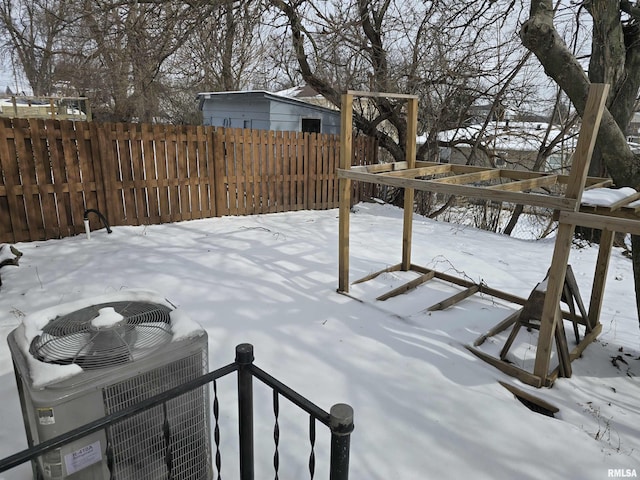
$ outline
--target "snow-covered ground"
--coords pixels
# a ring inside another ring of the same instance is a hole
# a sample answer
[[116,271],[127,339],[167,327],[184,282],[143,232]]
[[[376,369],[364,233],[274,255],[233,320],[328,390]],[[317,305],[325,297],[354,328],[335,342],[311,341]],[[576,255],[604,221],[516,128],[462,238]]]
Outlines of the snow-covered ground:
[[[19,267],[3,267],[0,295],[0,392],[0,459],[27,447],[6,336],[29,314],[64,303],[137,288],[156,291],[207,329],[211,370],[233,361],[235,345],[246,342],[254,344],[256,364],[327,410],[333,403],[344,402],[354,406],[356,427],[352,437],[350,478],[357,480],[421,479],[599,479],[640,473],[640,334],[635,306],[631,262],[618,250],[613,251],[602,312],[603,334],[573,365],[573,378],[557,380],[553,388],[537,390],[523,385],[475,357],[465,347],[512,312],[513,305],[478,295],[444,311],[429,312],[425,309],[457,290],[435,279],[408,293],[380,303],[374,298],[416,276],[410,272],[392,272],[351,287],[350,294],[358,300],[337,293],[338,211],[334,210],[209,219],[157,226],[114,228],[110,236],[103,230],[62,240],[16,244],[23,253]],[[521,240],[415,216],[412,262],[525,297],[546,274],[553,251],[553,240]],[[351,216],[351,281],[400,262],[403,212],[388,205],[358,204]],[[280,426],[280,478],[308,478],[307,418],[282,407]],[[269,394],[256,385],[256,478],[273,477],[273,416]],[[236,411],[223,400],[233,396],[233,381],[221,382],[223,478],[237,478]],[[570,260],[584,300],[588,302],[597,251],[596,247],[574,248]],[[531,412],[499,384],[499,379],[519,386],[560,408],[555,419]],[[528,365],[535,353],[536,332],[523,331],[518,338],[511,361]],[[327,434],[318,426],[316,478],[326,478]],[[502,346],[507,333],[489,339],[480,347],[493,354]],[[0,476],[6,480],[31,478],[28,465]],[[571,329],[567,330],[570,348],[574,341]]]

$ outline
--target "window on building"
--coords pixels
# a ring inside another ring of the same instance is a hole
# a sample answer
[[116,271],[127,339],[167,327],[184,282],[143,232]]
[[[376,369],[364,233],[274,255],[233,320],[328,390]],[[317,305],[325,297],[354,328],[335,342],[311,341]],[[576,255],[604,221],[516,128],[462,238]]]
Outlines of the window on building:
[[302,121],[302,127],[301,125],[302,132],[311,133],[321,133],[321,120],[319,119],[307,118],[303,118]]

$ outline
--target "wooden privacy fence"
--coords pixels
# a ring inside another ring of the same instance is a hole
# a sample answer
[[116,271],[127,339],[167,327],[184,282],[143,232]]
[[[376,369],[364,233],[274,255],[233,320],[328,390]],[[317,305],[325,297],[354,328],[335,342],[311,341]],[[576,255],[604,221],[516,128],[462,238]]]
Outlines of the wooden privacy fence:
[[[85,210],[95,209],[105,215],[111,225],[135,225],[164,223],[228,215],[245,215],[305,209],[330,209],[339,205],[336,169],[339,161],[339,136],[190,126],[96,123],[17,118],[0,120],[0,243],[8,243],[59,238],[84,232]],[[353,165],[376,163],[377,147],[375,139],[360,136],[355,143]],[[372,193],[370,185],[363,184],[353,188],[354,202]],[[97,216],[90,215],[91,228],[101,227]]]

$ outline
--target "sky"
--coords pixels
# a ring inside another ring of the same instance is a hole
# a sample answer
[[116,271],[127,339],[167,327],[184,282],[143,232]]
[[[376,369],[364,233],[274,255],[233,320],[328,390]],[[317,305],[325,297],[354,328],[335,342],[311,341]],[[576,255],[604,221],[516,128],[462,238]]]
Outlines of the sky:
[[[338,209],[236,217],[225,217],[153,226],[115,227],[110,235],[104,229],[66,239],[15,244],[23,254],[19,266],[3,267],[0,294],[0,335],[4,338],[27,318],[38,318],[46,308],[63,309],[68,302],[89,302],[137,289],[151,290],[208,332],[209,370],[232,363],[236,344],[253,343],[256,364],[327,411],[336,402],[353,406],[355,427],[351,440],[351,480],[493,479],[606,479],[617,473],[640,473],[640,332],[635,308],[631,262],[618,247],[612,253],[602,311],[603,334],[573,364],[573,377],[558,379],[552,388],[535,389],[519,382],[472,355],[465,347],[513,312],[516,306],[485,295],[476,295],[441,312],[427,309],[460,289],[435,279],[385,302],[375,298],[417,276],[412,272],[385,273],[367,282],[351,285],[348,296],[338,293]],[[532,240],[530,223],[521,223],[519,239],[464,226],[414,216],[412,263],[472,280],[526,298],[550,266],[555,239]],[[401,261],[402,210],[376,202],[354,205],[350,223],[351,282]],[[27,447],[9,349],[4,340],[0,345],[0,459]],[[280,417],[280,478],[308,478],[308,419],[283,401]],[[270,395],[263,386],[255,385],[256,478],[273,477],[273,416]],[[235,383],[231,380],[220,382],[222,478],[237,478],[237,413],[233,402]],[[584,301],[588,304],[598,248],[575,244],[569,258]],[[555,419],[532,412],[497,382],[512,384],[558,407]],[[527,369],[534,357],[537,332],[522,330],[509,354],[509,360]],[[316,478],[328,478],[328,432],[320,425],[317,431]],[[495,356],[502,347],[509,332],[487,339],[479,348]],[[0,480],[31,479],[28,465],[0,474]],[[566,325],[570,349],[574,343],[571,325]]]

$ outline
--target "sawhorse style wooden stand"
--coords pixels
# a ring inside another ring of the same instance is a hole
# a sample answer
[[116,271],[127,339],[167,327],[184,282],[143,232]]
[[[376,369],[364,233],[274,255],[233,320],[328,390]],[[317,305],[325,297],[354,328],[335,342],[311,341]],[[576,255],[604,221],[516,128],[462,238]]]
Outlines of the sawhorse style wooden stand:
[[[518,311],[478,339],[469,350],[506,373],[536,387],[550,386],[559,375],[571,376],[571,364],[598,335],[602,327],[599,320],[606,275],[615,231],[626,232],[640,235],[640,212],[624,203],[606,208],[585,208],[580,204],[584,188],[610,187],[611,179],[586,177],[609,89],[608,85],[592,84],[589,90],[580,132],[570,174],[562,175],[416,161],[417,96],[407,95],[349,91],[342,96],[340,168],[339,268],[338,292],[349,292],[349,226],[351,181],[360,181],[404,188],[404,206],[402,256],[401,262],[389,269],[420,272],[422,277],[394,290],[393,295],[403,293],[433,278],[446,279],[467,289],[459,298],[482,292],[525,306],[526,300],[460,279],[451,279],[446,275],[411,263],[411,244],[414,194],[416,190],[548,208],[556,211],[559,224],[540,317],[537,347],[533,372],[526,371],[500,358],[495,358],[477,348],[487,337],[504,330],[518,321]],[[386,98],[406,102],[407,126],[406,139],[406,161],[376,165],[351,167],[353,97]],[[577,298],[567,287],[567,267],[575,225],[601,229],[602,233],[588,313],[579,302],[580,318],[574,310],[567,314],[559,309],[562,296]],[[563,317],[587,326],[584,336],[573,350],[569,351],[564,333]],[[536,189],[559,184],[566,185],[564,197],[557,197],[536,193]],[[559,365],[549,371],[554,343],[559,351]],[[446,305],[432,306],[434,310],[445,308],[459,299],[453,297]],[[378,273],[366,276],[362,281],[375,277]],[[380,301],[390,296],[382,295]]]

